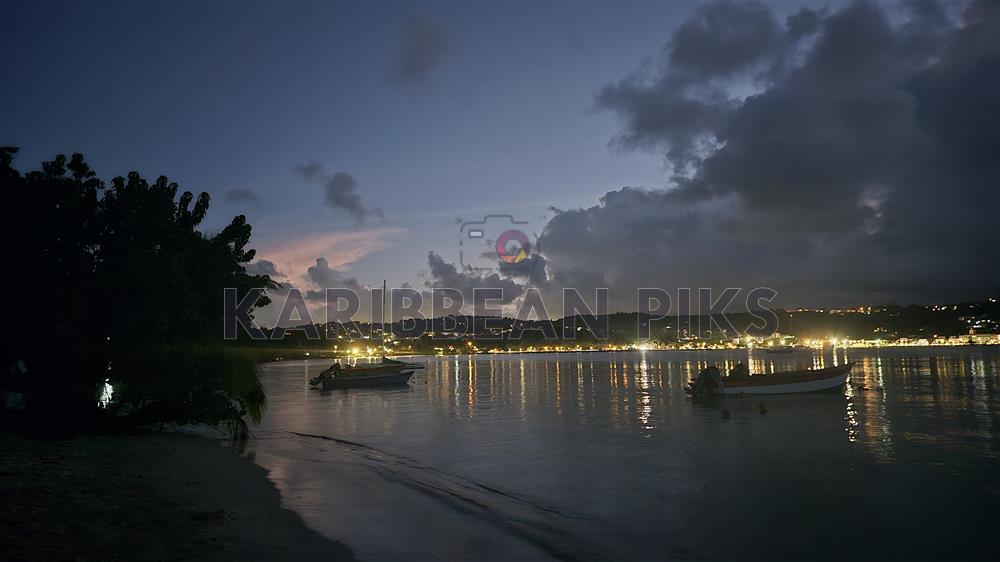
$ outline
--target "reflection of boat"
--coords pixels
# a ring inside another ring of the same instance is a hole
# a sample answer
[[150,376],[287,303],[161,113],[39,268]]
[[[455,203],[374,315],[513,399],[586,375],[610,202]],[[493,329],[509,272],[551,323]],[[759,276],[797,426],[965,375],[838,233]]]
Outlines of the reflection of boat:
[[723,377],[717,368],[711,367],[702,370],[693,384],[688,386],[687,391],[694,396],[705,394],[780,394],[813,392],[837,388],[846,383],[854,363],[850,363],[828,368],[781,372],[768,375],[757,375],[741,378]]

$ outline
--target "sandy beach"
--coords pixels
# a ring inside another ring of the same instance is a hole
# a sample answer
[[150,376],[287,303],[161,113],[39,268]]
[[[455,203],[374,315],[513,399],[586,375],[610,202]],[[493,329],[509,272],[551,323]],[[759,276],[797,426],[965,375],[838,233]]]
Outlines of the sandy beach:
[[0,558],[10,560],[218,560],[323,559],[335,561],[354,560],[351,549],[311,531],[294,512],[282,508],[279,492],[268,479],[266,470],[209,439],[166,433],[140,433],[132,435],[86,436],[64,441],[39,441],[6,432],[0,435]]

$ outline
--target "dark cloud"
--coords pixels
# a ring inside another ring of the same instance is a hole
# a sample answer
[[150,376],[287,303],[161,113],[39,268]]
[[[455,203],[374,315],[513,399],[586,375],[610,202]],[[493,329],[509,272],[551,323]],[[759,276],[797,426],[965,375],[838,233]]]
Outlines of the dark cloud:
[[451,53],[451,40],[447,31],[437,23],[425,17],[414,17],[403,22],[398,31],[396,50],[392,63],[391,76],[394,81],[406,85],[413,85],[425,82],[441,67]]
[[791,305],[980,298],[1000,289],[1000,243],[995,226],[1000,200],[1000,6],[973,2],[956,18],[923,1],[891,21],[877,4],[856,3],[831,12],[800,11],[781,23],[762,5],[716,4],[704,7],[667,42],[662,66],[651,74],[637,73],[596,93],[597,105],[620,116],[623,128],[617,140],[623,147],[661,150],[670,168],[668,190],[624,188],[607,193],[595,207],[557,212],[541,236],[549,282],[582,287],[607,286],[631,299],[628,289],[653,283],[667,287],[771,286]]
[[344,277],[341,273],[330,267],[327,259],[323,257],[318,257],[316,261],[315,265],[307,268],[307,273],[311,282],[321,288],[357,288],[361,286],[356,279]]
[[425,282],[425,286],[430,288],[437,287],[452,288],[458,290],[463,296],[466,304],[474,304],[475,289],[494,288],[499,288],[503,290],[503,298],[500,304],[509,304],[522,295],[524,289],[510,278],[494,273],[483,275],[470,271],[460,271],[454,264],[448,263],[436,253],[432,251],[428,253],[428,262],[431,279]]
[[822,22],[825,12],[819,12],[805,8],[801,8],[798,12],[787,16],[785,26],[789,37],[794,40],[810,35],[818,31]]
[[227,202],[235,204],[241,204],[246,203],[254,205],[259,205],[260,201],[256,193],[251,189],[238,188],[225,191],[224,197]]
[[302,165],[297,168],[298,172],[307,180],[317,180],[322,179],[324,172],[322,165],[316,161],[312,161]]
[[277,270],[276,266],[272,261],[261,259],[246,265],[245,268],[248,274],[255,275],[267,275],[272,278],[280,277],[284,277],[284,274]]
[[[547,276],[546,262],[543,256],[536,254],[517,264],[509,264],[502,262],[498,262],[499,272],[506,277],[523,282],[527,286],[543,289],[549,288],[549,282]],[[496,259],[496,254],[494,251],[491,258]]]
[[778,22],[769,8],[759,3],[720,3],[705,5],[698,10],[693,18],[679,27],[667,47],[669,67],[672,72],[687,73],[699,78],[723,77],[745,69],[780,47],[783,33]]
[[327,259],[323,257],[318,257],[316,261],[315,265],[307,268],[307,274],[311,282],[319,288],[319,290],[307,290],[305,296],[307,300],[314,301],[325,301],[326,297],[325,290],[329,288],[342,288],[351,289],[360,294],[365,290],[355,277],[347,277],[338,271],[330,267]]
[[698,99],[685,94],[667,81],[663,81],[650,85],[640,76],[631,76],[615,84],[605,86],[595,97],[599,107],[616,110],[626,125],[613,142],[627,150],[639,148],[656,149],[662,145],[667,146],[667,156],[678,169],[682,169],[692,156],[697,153],[698,146],[706,134],[721,125],[730,108],[729,100]]
[[793,61],[795,51],[806,37],[817,31],[822,14],[804,9],[789,17],[784,28],[766,5],[758,3],[712,3],[699,8],[692,19],[678,27],[664,47],[664,56],[660,65],[635,72],[619,82],[605,86],[595,95],[598,107],[617,112],[625,126],[614,142],[626,149],[666,149],[665,154],[675,174],[690,175],[698,160],[717,146],[719,132],[740,102],[729,93],[733,86],[747,87],[754,84],[768,84],[779,78]]
[[342,209],[355,216],[362,218],[366,215],[366,211],[361,202],[361,199],[357,192],[357,183],[353,176],[344,172],[337,172],[326,181],[325,186],[325,204],[329,207]]
[[362,222],[369,218],[383,218],[383,211],[379,208],[369,208],[364,205],[358,191],[358,184],[356,180],[351,174],[344,172],[337,172],[331,175],[327,174],[318,162],[313,161],[298,167],[298,171],[302,177],[309,181],[320,183],[324,188],[324,204],[328,207],[343,211],[357,221]]

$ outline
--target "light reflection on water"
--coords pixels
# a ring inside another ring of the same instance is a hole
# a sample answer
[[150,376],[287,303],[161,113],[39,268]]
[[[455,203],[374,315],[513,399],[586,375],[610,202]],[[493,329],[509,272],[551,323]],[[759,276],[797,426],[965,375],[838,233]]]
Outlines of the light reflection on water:
[[[979,556],[976,529],[985,527],[998,506],[998,350],[987,348],[895,348],[771,354],[754,351],[579,353],[431,358],[407,388],[318,392],[307,389],[308,372],[326,366],[315,361],[269,364],[262,370],[270,404],[256,444],[256,461],[271,470],[287,504],[301,513],[311,526],[354,547],[361,558],[524,559],[556,557],[571,559],[752,558],[819,559],[910,557],[972,558]],[[727,370],[742,360],[755,373],[830,366],[856,360],[849,385],[841,391],[818,394],[729,399],[707,404],[691,404],[682,387],[701,369],[714,363]],[[365,447],[289,435],[288,431],[345,439]],[[845,544],[843,529],[863,529]]]

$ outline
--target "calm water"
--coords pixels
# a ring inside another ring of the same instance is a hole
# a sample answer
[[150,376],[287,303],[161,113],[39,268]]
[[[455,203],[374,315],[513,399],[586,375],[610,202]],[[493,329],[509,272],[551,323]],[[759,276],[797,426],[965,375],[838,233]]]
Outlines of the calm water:
[[636,352],[431,358],[407,388],[320,392],[309,390],[306,380],[329,363],[313,361],[269,364],[262,370],[270,404],[252,453],[281,489],[286,505],[300,513],[311,527],[352,547],[361,560],[418,560],[901,559],[984,559],[1000,513],[1000,387],[1000,350],[987,348],[887,349],[749,356],[753,372],[824,366],[849,360],[858,362],[844,392],[729,399],[713,404],[693,404],[682,387],[703,365],[747,360],[747,352]]

